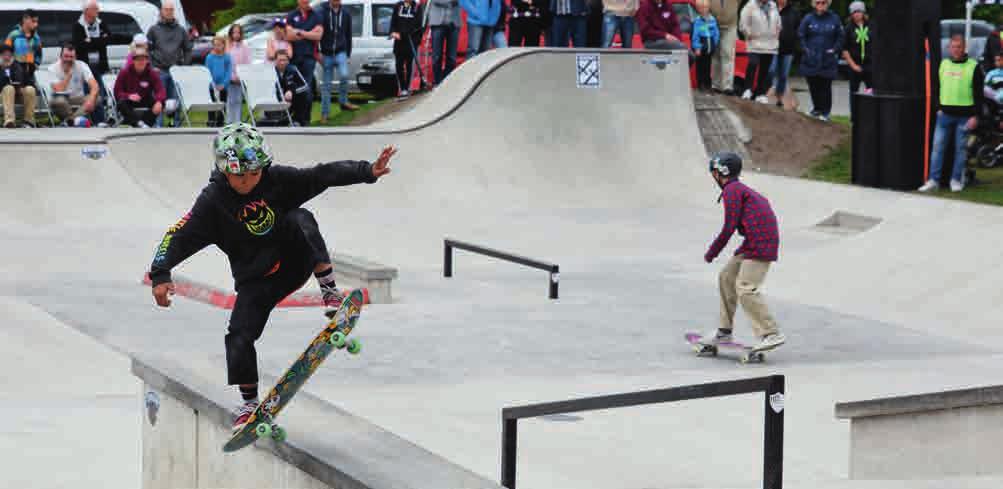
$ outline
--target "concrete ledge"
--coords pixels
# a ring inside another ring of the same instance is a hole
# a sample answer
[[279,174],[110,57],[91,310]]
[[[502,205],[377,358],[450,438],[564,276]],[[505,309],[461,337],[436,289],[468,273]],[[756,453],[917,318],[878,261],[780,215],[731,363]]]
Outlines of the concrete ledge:
[[948,477],[970,477],[1003,474],[1003,454],[998,447],[1003,435],[1003,386],[988,387],[950,391],[837,404],[835,410],[836,418],[851,420],[850,433],[850,478],[855,479],[896,479],[901,480]]
[[384,303],[392,303],[392,281],[398,277],[397,269],[383,265],[358,257],[333,252],[331,255],[336,277],[340,280],[344,279],[349,282],[354,282],[361,287],[368,289],[370,302],[377,304]]
[[985,387],[906,396],[893,397],[854,402],[838,403],[835,407],[835,417],[841,419],[848,419],[877,416],[906,414],[938,410],[995,405],[1003,405],[1003,386]]
[[[287,442],[258,441],[254,446],[227,455],[221,449],[230,434],[233,392],[222,385],[215,386],[167,360],[133,357],[132,373],[144,381],[143,402],[143,489],[155,489],[180,486],[187,487],[332,487],[354,489],[412,488],[417,489],[467,488],[501,489],[499,485],[306,392],[300,392],[277,420],[288,432]],[[263,385],[273,385],[275,377],[261,376]]]

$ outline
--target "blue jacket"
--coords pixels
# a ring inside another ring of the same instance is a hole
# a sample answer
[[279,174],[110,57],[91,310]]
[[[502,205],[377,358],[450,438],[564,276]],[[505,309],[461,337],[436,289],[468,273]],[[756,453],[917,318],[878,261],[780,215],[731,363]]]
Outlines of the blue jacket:
[[351,57],[352,45],[352,18],[348,9],[343,5],[340,10],[340,15],[335,15],[329,3],[324,3],[319,9],[321,18],[324,28],[324,33],[320,43],[320,49],[322,54],[329,56],[345,51],[347,57]]
[[205,65],[209,70],[212,76],[212,82],[214,86],[220,86],[227,87],[230,83],[232,72],[232,57],[228,54],[218,55],[211,52],[206,56]]
[[501,10],[502,0],[459,0],[459,5],[467,14],[467,23],[471,25],[486,26],[494,26],[498,21]]
[[995,68],[985,75],[984,84],[984,92],[987,97],[997,104],[1003,102],[1003,69],[999,68]]
[[805,76],[814,76],[833,79],[837,78],[838,64],[838,57],[842,51],[844,33],[841,20],[836,14],[830,11],[821,16],[814,11],[805,15],[798,29],[798,34],[803,52],[799,69],[801,74]]
[[706,19],[701,16],[697,16],[693,22],[691,40],[693,50],[702,50],[704,55],[715,52],[720,42],[720,31],[716,20],[711,14]]

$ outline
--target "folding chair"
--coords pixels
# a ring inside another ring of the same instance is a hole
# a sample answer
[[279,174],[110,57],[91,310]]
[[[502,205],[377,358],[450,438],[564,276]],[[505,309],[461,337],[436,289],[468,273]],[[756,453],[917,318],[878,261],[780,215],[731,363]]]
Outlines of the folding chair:
[[50,127],[55,127],[55,119],[50,108],[50,101],[52,97],[52,90],[51,85],[55,80],[53,76],[45,68],[39,67],[35,72],[36,87],[37,93],[36,114],[45,114],[48,118],[50,123]]
[[222,101],[214,100],[210,95],[214,90],[211,74],[205,66],[190,65],[188,66],[174,66],[170,68],[170,73],[174,81],[178,95],[178,108],[183,114],[185,120],[189,127],[191,126],[189,112],[193,111],[210,113],[215,112],[225,113],[226,106]]
[[284,112],[291,127],[292,123],[292,117],[289,109],[291,105],[280,98],[279,80],[273,65],[261,63],[263,64],[249,64],[237,65],[238,75],[241,80],[244,92],[244,97],[248,107],[252,125],[257,125],[256,112],[274,112],[279,111]]
[[104,93],[106,117],[106,122],[112,126],[117,126],[122,123],[122,118],[118,111],[117,103],[114,92],[114,88],[117,76],[111,73],[106,73],[101,76],[104,87]]

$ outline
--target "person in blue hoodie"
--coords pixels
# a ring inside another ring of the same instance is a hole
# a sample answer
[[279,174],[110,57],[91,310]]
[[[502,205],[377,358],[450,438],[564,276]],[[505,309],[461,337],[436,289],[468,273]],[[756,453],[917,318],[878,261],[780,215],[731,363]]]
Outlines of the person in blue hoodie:
[[[229,86],[233,70],[232,57],[226,52],[227,38],[221,35],[217,35],[213,40],[213,50],[206,56],[205,65],[210,72],[212,80],[212,87],[210,91],[214,99],[220,102],[226,102],[227,98],[227,89]],[[224,115],[218,111],[210,115],[210,124],[216,127],[222,127],[224,123]]]
[[696,72],[698,89],[704,91],[710,90],[712,85],[711,74],[711,66],[712,56],[720,43],[720,32],[716,19],[710,12],[709,0],[697,0],[696,7],[699,15],[694,19],[691,38],[692,48],[696,57]]
[[798,30],[798,34],[803,52],[799,69],[808,82],[813,106],[811,115],[825,121],[829,121],[832,105],[832,81],[837,77],[838,61],[843,45],[843,29],[842,22],[838,15],[829,10],[830,0],[814,0],[814,9],[803,18]]
[[467,26],[468,40],[467,59],[475,57],[478,53],[490,49],[492,40],[502,7],[503,0],[459,0],[460,8],[467,13]]

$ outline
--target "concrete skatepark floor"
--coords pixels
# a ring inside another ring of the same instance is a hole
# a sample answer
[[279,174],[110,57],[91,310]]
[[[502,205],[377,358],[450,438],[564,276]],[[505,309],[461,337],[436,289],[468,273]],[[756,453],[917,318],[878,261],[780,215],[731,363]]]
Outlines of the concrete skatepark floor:
[[[280,161],[299,165],[340,158],[372,158],[385,143],[402,149],[391,176],[377,184],[334,189],[309,203],[334,248],[399,268],[395,304],[367,306],[357,332],[365,343],[364,355],[329,359],[306,390],[490,479],[499,477],[500,411],[504,406],[782,373],[787,377],[785,481],[787,487],[915,487],[905,480],[886,486],[847,480],[848,425],[832,416],[835,402],[998,383],[999,336],[998,252],[971,244],[971,228],[999,236],[1000,209],[753,173],[747,181],[768,195],[782,218],[783,248],[765,290],[791,343],[762,365],[741,366],[727,359],[696,359],[683,340],[684,331],[713,327],[717,316],[716,270],[700,259],[722,222],[716,188],[709,178],[683,71],[642,53],[603,54],[603,85],[592,91],[574,85],[574,52],[497,50],[482,54],[409,112],[367,128],[268,133]],[[111,487],[138,487],[139,460],[134,450],[142,408],[123,359],[130,354],[154,353],[201,365],[200,377],[223,384],[223,339],[228,312],[178,297],[172,309],[157,309],[140,281],[164,229],[185,212],[208,175],[210,131],[141,132],[61,132],[58,144],[26,143],[22,132],[0,134],[0,143],[22,160],[42,161],[38,168],[13,167],[0,186],[0,239],[8,255],[0,265],[0,298],[11,319],[0,326],[0,345],[6,346],[5,414],[19,428],[3,432],[0,455],[16,462],[17,480],[24,487],[71,487],[25,455],[58,445],[71,430],[46,413],[68,412],[112,428],[74,438],[74,452],[50,459],[70,467],[90,466],[84,481]],[[762,401],[751,395],[524,421],[520,429],[519,487],[558,488],[614,487],[705,488],[757,487],[762,468]],[[322,317],[315,308],[276,311],[258,346],[261,370],[279,375],[321,326]],[[547,274],[457,251],[455,278],[442,278],[442,239],[448,235],[561,264],[561,299],[547,300]],[[222,288],[232,287],[224,258],[210,248],[180,267],[179,273]],[[879,223],[864,231],[837,234],[816,225],[837,210],[871,216]],[[969,252],[964,261],[931,258],[930,248]],[[105,146],[108,155],[96,161],[80,157],[80,146]],[[977,311],[958,296],[984,298],[990,306]],[[526,105],[525,90],[554,94]],[[64,391],[36,387],[59,378]],[[739,335],[748,335],[747,322],[739,316]],[[932,219],[944,223],[935,230],[923,225]],[[38,361],[24,351],[60,361]]]

